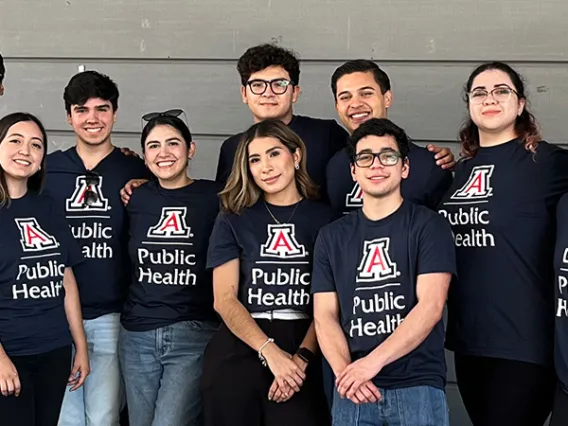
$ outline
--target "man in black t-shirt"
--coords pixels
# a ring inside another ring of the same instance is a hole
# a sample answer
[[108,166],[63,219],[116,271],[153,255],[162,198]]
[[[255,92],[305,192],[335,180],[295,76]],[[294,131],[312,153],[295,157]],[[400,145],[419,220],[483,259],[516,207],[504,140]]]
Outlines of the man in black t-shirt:
[[403,426],[450,425],[445,393],[446,371],[442,314],[451,277],[455,272],[455,253],[450,227],[436,212],[402,199],[401,182],[408,177],[410,167],[408,162],[409,142],[405,132],[387,119],[370,119],[356,129],[351,138],[352,177],[361,186],[363,207],[322,228],[319,234],[314,251],[312,290],[314,294],[314,317],[319,344],[336,377],[336,394],[333,400],[334,425],[340,426],[397,424]]
[[[374,62],[367,60],[353,60],[345,63],[336,69],[331,80],[331,86],[339,119],[351,134],[363,123],[372,118],[385,118],[393,100],[389,76]],[[402,196],[407,200],[435,209],[452,182],[451,168],[455,165],[454,158],[448,148],[442,149],[431,144],[426,149],[411,142],[408,156],[411,166],[410,175],[401,183]],[[335,155],[328,163],[326,184],[330,203],[337,216],[362,207],[362,193],[359,184],[353,181],[349,167],[350,161],[347,147],[346,147]]]
[[[286,124],[301,137],[307,148],[307,166],[309,175],[321,188],[322,194],[325,194],[325,171],[327,163],[334,154],[345,146],[348,133],[334,120],[313,118],[293,114],[293,105],[297,100],[300,93],[299,80],[300,74],[299,61],[291,51],[271,44],[264,44],[249,48],[239,59],[237,68],[241,78],[241,92],[242,100],[249,108],[255,123],[268,119],[278,119]],[[216,180],[224,184],[230,175],[236,150],[242,134],[238,133],[225,140],[221,147],[217,169]]]
[[46,190],[57,202],[66,215],[73,235],[81,247],[85,260],[74,269],[80,295],[84,326],[88,345],[91,372],[82,389],[71,392],[66,392],[61,411],[59,426],[82,426],[86,422],[92,426],[118,425],[120,410],[124,400],[118,355],[118,338],[120,327],[120,316],[127,293],[130,276],[130,265],[127,249],[128,228],[125,208],[120,199],[120,190],[129,180],[149,176],[142,159],[125,155],[112,144],[112,130],[117,117],[119,92],[115,83],[107,76],[94,71],[85,71],[73,76],[64,90],[64,100],[68,121],[76,136],[76,145],[64,151],[56,151],[48,155],[46,161]]

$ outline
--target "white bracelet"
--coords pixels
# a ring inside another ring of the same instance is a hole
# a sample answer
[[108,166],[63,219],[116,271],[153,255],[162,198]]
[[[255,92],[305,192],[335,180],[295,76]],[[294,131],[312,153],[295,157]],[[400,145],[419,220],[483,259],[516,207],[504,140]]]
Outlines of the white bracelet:
[[258,351],[258,356],[263,366],[267,367],[267,363],[265,358],[262,353],[262,351],[269,343],[273,343],[274,341],[274,339],[272,338],[268,338],[266,342],[262,345]]

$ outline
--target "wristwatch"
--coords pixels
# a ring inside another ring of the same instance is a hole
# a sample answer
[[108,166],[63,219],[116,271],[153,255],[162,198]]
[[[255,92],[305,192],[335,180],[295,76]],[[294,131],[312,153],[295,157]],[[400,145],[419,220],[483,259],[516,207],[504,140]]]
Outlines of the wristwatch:
[[314,357],[315,356],[313,352],[308,349],[304,347],[300,347],[296,353],[300,359],[301,359],[308,364],[309,364],[313,361]]

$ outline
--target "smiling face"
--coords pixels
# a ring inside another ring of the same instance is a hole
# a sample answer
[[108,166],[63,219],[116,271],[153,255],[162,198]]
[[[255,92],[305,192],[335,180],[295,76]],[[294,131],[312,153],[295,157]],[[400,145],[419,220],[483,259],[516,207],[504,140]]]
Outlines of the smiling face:
[[[352,176],[354,181],[358,182],[364,194],[376,198],[384,198],[400,191],[400,185],[402,180],[408,177],[409,169],[408,160],[403,161],[399,158],[396,164],[391,166],[383,166],[376,155],[369,167],[360,167],[356,164],[352,164]],[[355,156],[366,154],[390,153],[394,156],[400,155],[396,141],[393,136],[380,136],[370,135],[359,140],[356,146]]]
[[116,120],[116,113],[113,109],[111,102],[98,98],[91,98],[83,105],[71,105],[71,112],[68,116],[68,122],[72,127],[78,138],[79,143],[95,146],[102,145],[106,143],[110,143],[110,138],[113,127]]
[[157,125],[149,132],[144,145],[144,154],[145,162],[150,171],[159,179],[161,186],[168,188],[173,188],[185,185],[188,179],[187,174],[188,159],[192,158],[195,152],[195,145],[192,141],[188,145],[180,133],[174,127],[167,125]]
[[21,121],[10,127],[4,139],[0,143],[0,164],[5,174],[6,179],[22,180],[26,180],[37,172],[40,168],[45,152],[45,143],[42,132],[38,126],[32,121]]
[[354,73],[343,75],[337,82],[336,108],[339,116],[342,122],[347,129],[351,133],[366,121],[372,118],[386,118],[387,114],[387,110],[390,106],[392,101],[392,94],[390,89],[383,94],[379,85],[376,81],[372,72],[354,72]]
[[292,189],[296,190],[295,174],[296,166],[300,162],[301,156],[297,149],[293,154],[279,139],[272,137],[258,137],[251,141],[248,147],[248,159],[249,169],[255,182],[262,191],[266,194],[274,195],[283,193]]
[[[241,93],[243,102],[247,104],[253,116],[255,122],[262,121],[268,119],[277,119],[286,122],[291,121],[293,104],[297,101],[299,90],[298,86],[289,85],[284,93],[280,94],[275,94],[269,84],[264,93],[259,95],[253,94],[248,84],[241,87]],[[290,81],[290,75],[282,66],[271,66],[260,71],[251,74],[247,82],[252,82],[256,80],[273,81],[271,80],[282,79]]]
[[[516,89],[507,73],[494,69],[485,71],[479,74],[473,81],[469,96],[469,110],[472,121],[475,123],[481,132],[494,133],[508,132],[514,130],[515,122],[518,115],[523,111],[525,104],[525,100],[518,97],[515,91]],[[508,98],[499,93],[499,88],[509,89],[513,89]],[[493,95],[488,94],[484,99],[481,97],[475,98],[484,91],[489,92],[497,88]],[[501,96],[505,99],[498,100]]]

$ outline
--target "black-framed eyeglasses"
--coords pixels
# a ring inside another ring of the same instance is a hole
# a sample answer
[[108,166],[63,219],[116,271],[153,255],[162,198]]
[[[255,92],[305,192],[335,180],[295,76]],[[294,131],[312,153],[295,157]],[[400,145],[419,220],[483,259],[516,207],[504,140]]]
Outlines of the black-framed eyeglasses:
[[476,89],[468,93],[470,103],[475,104],[480,104],[486,101],[489,95],[497,102],[507,102],[510,98],[513,93],[518,94],[515,90],[507,86],[501,86],[495,88],[490,91],[483,89]]
[[380,163],[384,166],[393,166],[397,164],[402,157],[398,152],[394,151],[382,151],[378,153],[368,152],[364,152],[357,154],[353,157],[354,162],[358,167],[363,168],[367,168],[371,167],[374,162],[375,158],[378,158]]
[[279,78],[277,79],[269,80],[257,79],[249,80],[246,84],[250,89],[253,94],[257,95],[261,95],[265,93],[270,84],[271,89],[274,94],[279,95],[284,94],[289,86],[294,84],[291,81],[283,78]]
[[85,176],[86,189],[84,194],[83,201],[83,208],[88,207],[92,205],[97,202],[98,202],[99,198],[97,192],[93,190],[93,186],[94,187],[99,184],[100,180],[100,175],[95,172],[88,170]]

